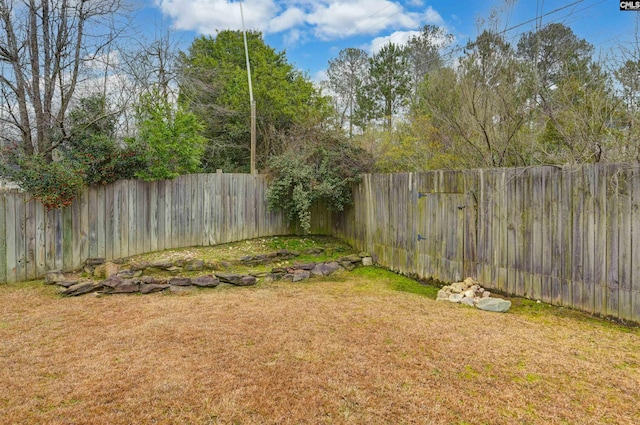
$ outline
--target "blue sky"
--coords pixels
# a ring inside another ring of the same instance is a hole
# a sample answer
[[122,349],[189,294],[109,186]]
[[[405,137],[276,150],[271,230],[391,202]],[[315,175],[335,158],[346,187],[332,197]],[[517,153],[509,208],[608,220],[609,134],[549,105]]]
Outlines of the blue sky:
[[[506,32],[506,37],[516,42],[520,34],[535,28],[535,18],[542,15],[542,23],[559,22],[571,27],[576,34],[593,44],[601,55],[617,55],[621,43],[631,43],[640,19],[640,12],[620,11],[617,0],[531,0],[511,1],[512,6],[504,7],[504,1],[398,0],[247,0],[243,2],[245,27],[262,31],[266,42],[279,51],[286,50],[288,60],[315,80],[321,79],[330,59],[335,58],[340,50],[347,47],[360,47],[372,53],[386,42],[402,43],[425,24],[433,24],[443,27],[455,36],[455,43],[463,45],[478,34],[478,20],[487,18],[493,8],[502,8],[500,30],[516,27]],[[241,28],[240,4],[236,1],[214,0],[142,0],[139,18],[146,26],[160,26],[176,30],[185,46],[198,34],[215,35],[216,30]]]

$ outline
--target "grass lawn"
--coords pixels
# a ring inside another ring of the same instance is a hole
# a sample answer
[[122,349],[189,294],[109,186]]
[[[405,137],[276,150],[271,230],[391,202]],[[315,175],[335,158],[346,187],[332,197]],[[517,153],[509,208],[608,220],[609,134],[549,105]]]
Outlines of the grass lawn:
[[177,294],[59,298],[54,289],[37,282],[0,286],[0,424],[532,424],[638,424],[640,420],[640,330],[597,320],[568,310],[517,300],[509,314],[495,314],[431,299],[435,290],[377,268],[365,268],[303,283],[277,282],[242,288],[228,287]]

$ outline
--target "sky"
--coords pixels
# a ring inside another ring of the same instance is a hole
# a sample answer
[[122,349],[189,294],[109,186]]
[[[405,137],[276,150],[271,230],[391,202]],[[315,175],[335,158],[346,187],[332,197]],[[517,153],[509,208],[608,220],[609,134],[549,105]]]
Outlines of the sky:
[[[497,11],[501,21],[497,29],[515,44],[521,34],[535,29],[537,24],[562,23],[572,28],[578,36],[584,38],[596,47],[597,55],[617,56],[621,45],[629,45],[634,38],[636,27],[640,22],[640,11],[621,11],[618,0],[520,0],[507,0],[514,5],[505,7],[505,1],[493,0],[462,1],[438,0],[246,0],[241,4],[246,29],[261,30],[266,43],[278,51],[285,51],[288,61],[315,81],[321,80],[330,60],[336,57],[340,50],[349,47],[361,48],[372,54],[389,41],[401,44],[427,24],[438,25],[454,36],[454,46],[462,46],[479,34],[479,23],[486,22],[493,11]],[[167,28],[175,31],[186,49],[194,38],[202,34],[214,36],[218,30],[242,29],[241,6],[238,1],[214,0],[139,0],[139,22],[148,28]],[[451,47],[443,52],[447,58],[456,59]]]

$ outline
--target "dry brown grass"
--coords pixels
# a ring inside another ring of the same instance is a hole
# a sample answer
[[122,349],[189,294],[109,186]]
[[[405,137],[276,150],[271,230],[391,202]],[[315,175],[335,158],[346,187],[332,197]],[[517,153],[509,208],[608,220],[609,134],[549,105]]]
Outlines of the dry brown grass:
[[494,314],[432,300],[416,294],[393,291],[383,282],[347,273],[338,279],[300,284],[276,283],[250,288],[222,288],[183,295],[165,295],[56,298],[52,289],[35,283],[0,287],[0,422],[4,424],[371,424],[637,424],[640,419],[640,331],[600,322],[545,314],[531,315],[518,310],[505,314]]

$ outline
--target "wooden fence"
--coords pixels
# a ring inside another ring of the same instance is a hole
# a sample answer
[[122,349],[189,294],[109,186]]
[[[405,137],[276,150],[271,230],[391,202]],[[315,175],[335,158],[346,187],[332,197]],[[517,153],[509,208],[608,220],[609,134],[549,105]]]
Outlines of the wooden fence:
[[[640,322],[640,165],[611,164],[574,167],[546,167],[367,175],[354,188],[354,206],[334,215],[319,207],[313,211],[313,233],[330,234],[344,239],[356,248],[371,252],[380,264],[406,274],[452,282],[473,275],[486,286],[508,293],[604,315]],[[158,182],[123,181],[110,185],[86,189],[71,206],[63,210],[48,211],[24,194],[0,191],[0,282],[22,281],[43,276],[48,269],[79,269],[87,258],[100,257],[111,259],[164,249],[224,243],[263,236],[299,233],[287,225],[281,214],[267,209],[266,176],[241,174],[199,174]]]
[[[285,221],[282,214],[267,208],[267,183],[264,175],[232,174],[219,174],[182,175],[174,180],[153,182],[131,181],[120,181],[113,184],[85,189],[72,205],[62,210],[47,211],[39,202],[29,199],[28,194],[0,191],[0,283],[35,279],[54,269],[72,270],[81,268],[87,258],[97,257],[112,259],[165,249],[193,246],[206,246],[265,236],[297,233]],[[314,213],[313,229],[315,233],[328,233],[331,227],[330,214],[318,208]]]
[[508,293],[584,310],[592,313],[640,322],[640,168],[636,163],[556,168],[552,167],[457,171],[383,175],[366,175],[361,183],[354,188],[354,205],[334,218],[334,235],[343,238],[358,249],[371,251],[379,263],[399,272],[448,281],[456,281],[468,276],[476,277],[486,286]]

